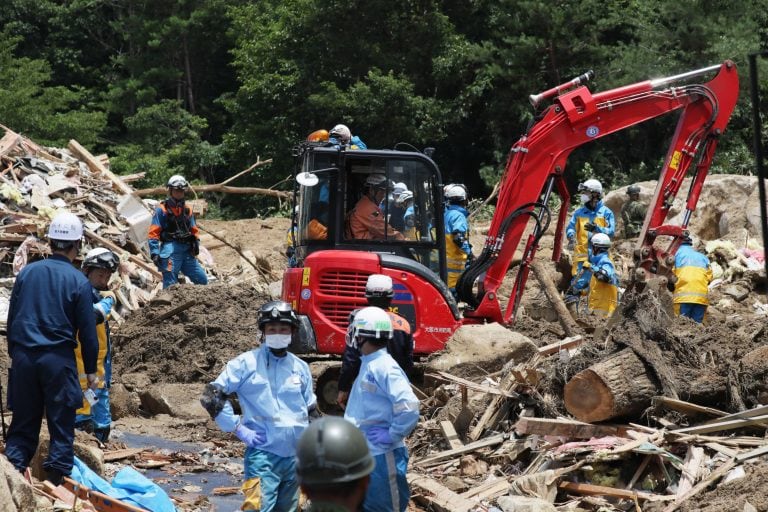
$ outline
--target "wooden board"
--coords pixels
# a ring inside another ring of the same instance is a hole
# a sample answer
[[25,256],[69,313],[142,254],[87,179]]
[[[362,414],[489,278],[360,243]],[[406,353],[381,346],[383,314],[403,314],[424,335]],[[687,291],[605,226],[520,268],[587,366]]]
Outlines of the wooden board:
[[595,437],[614,436],[625,437],[627,432],[628,428],[624,426],[597,425],[569,420],[557,419],[529,418],[520,418],[516,424],[515,429],[518,434],[531,434],[555,436],[559,436],[577,439],[589,439]]
[[412,494],[414,500],[422,500],[439,512],[469,512],[480,504],[476,501],[467,499],[445,487],[435,480],[426,476],[413,473],[408,473],[407,478]]
[[558,353],[562,350],[568,350],[576,347],[582,344],[584,340],[581,335],[576,335],[578,336],[569,337],[557,342],[543,346],[538,348],[539,355],[546,356]]
[[444,437],[449,444],[452,449],[459,449],[464,446],[459,437],[453,425],[450,421],[445,420],[440,422],[440,426]]
[[594,496],[602,496],[614,498],[626,499],[634,501],[639,500],[666,501],[674,499],[674,496],[663,496],[642,492],[589,484],[572,482],[560,482],[559,488],[569,493]]
[[134,506],[89,488],[69,478],[65,477],[62,485],[77,496],[82,500],[90,502],[98,512],[146,512],[145,509]]
[[[506,434],[499,434],[485,439],[464,445],[460,448],[452,449],[437,453],[421,459],[412,462],[412,467],[426,466],[448,458],[453,458],[459,455],[477,450],[483,448],[494,446],[504,442],[510,437]],[[522,441],[513,441],[522,444]]]

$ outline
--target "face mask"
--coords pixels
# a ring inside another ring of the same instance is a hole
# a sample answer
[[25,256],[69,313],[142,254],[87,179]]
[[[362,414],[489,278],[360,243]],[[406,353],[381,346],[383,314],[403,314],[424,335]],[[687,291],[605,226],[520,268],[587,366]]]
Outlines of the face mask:
[[290,344],[292,338],[291,334],[266,334],[265,337],[265,342],[268,348],[279,350],[282,349],[286,349]]
[[580,194],[580,198],[582,203],[586,203],[590,201],[591,200],[591,196],[586,194]]

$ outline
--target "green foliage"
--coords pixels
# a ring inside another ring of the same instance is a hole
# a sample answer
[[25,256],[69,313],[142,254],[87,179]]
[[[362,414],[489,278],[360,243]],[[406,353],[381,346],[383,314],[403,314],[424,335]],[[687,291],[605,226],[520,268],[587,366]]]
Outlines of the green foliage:
[[[445,182],[465,182],[474,197],[486,196],[501,177],[511,147],[537,115],[526,98],[592,69],[597,74],[589,89],[600,91],[652,78],[677,74],[733,58],[742,76],[740,99],[715,156],[711,172],[751,173],[752,132],[746,54],[768,46],[768,13],[762,0],[744,0],[737,5],[725,0],[633,0],[562,2],[531,0],[409,0],[396,5],[382,0],[261,0],[170,0],[159,2],[120,0],[6,0],[0,10],[0,68],[4,72],[0,95],[0,122],[47,144],[64,145],[70,138],[111,155],[114,168],[120,173],[148,172],[142,186],[156,186],[176,171],[201,182],[218,182],[260,159],[272,158],[275,163],[238,180],[237,185],[272,186],[292,174],[291,147],[312,131],[344,122],[371,147],[392,147],[399,142],[433,148]],[[657,177],[676,121],[673,115],[615,134],[575,150],[569,157],[565,175],[570,186],[594,176],[608,188]],[[279,211],[281,206],[272,198],[233,196],[211,197],[222,217]],[[762,111],[768,112],[768,63],[761,63]]]
[[0,88],[0,122],[35,139],[40,143],[52,145],[65,145],[69,139],[75,139],[86,145],[92,145],[106,124],[106,116],[93,105],[85,89],[50,85],[51,74],[49,65],[43,60],[16,57],[14,53],[20,38],[9,36],[7,30],[0,34],[0,69],[4,70],[3,75],[3,84]]

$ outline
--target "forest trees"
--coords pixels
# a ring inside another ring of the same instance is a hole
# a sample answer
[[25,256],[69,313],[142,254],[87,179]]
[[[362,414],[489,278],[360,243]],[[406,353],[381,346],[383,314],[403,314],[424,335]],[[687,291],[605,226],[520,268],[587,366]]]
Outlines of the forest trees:
[[[527,97],[594,68],[596,77],[590,88],[599,90],[715,64],[729,58],[737,61],[743,81],[740,101],[716,157],[712,172],[751,172],[751,120],[746,63],[747,53],[768,48],[768,15],[758,0],[739,2],[688,0],[672,3],[655,0],[557,2],[534,0],[410,0],[406,2],[318,0],[170,0],[162,2],[147,0],[6,0],[0,14],[0,63],[4,79],[0,95],[0,122],[43,142],[58,145],[73,137],[98,152],[109,152],[116,172],[147,172],[146,185],[156,185],[177,171],[199,181],[219,181],[260,158],[273,158],[275,163],[265,174],[247,176],[242,184],[269,186],[291,174],[291,147],[314,129],[345,122],[372,147],[391,147],[398,142],[437,147],[435,157],[446,179],[465,181],[478,196],[498,178],[509,148],[535,116]],[[655,177],[674,121],[657,120],[647,129],[628,130],[572,154],[568,177],[574,185],[586,168],[610,186]],[[223,207],[248,215],[270,203],[240,197],[223,199]],[[768,64],[761,65],[762,96],[768,97]]]

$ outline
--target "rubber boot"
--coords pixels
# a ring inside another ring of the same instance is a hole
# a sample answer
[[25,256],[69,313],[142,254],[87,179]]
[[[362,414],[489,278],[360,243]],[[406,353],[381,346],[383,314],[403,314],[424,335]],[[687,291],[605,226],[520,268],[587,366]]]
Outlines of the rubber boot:
[[46,475],[45,481],[48,481],[55,486],[61,485],[64,475],[61,471],[53,469],[44,470]]
[[93,434],[103,445],[108,441],[111,430],[110,426],[105,428],[96,428],[93,430]]
[[94,434],[95,430],[95,426],[94,422],[90,419],[86,419],[75,423],[75,429],[78,430],[83,431],[90,434]]

